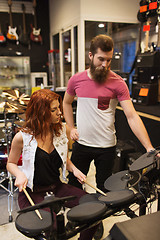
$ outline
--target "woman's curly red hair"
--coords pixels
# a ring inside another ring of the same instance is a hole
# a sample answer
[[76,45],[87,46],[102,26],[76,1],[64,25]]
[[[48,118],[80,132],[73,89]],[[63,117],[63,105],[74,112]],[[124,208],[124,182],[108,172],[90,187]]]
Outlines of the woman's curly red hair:
[[52,91],[48,89],[42,89],[35,91],[31,96],[29,103],[28,102],[26,113],[25,112],[26,118],[25,123],[23,127],[23,131],[31,134],[35,137],[39,135],[41,135],[41,137],[46,136],[46,135],[48,131],[52,131],[56,136],[60,136],[60,131],[62,128],[62,123],[61,119],[60,122],[55,124],[52,123],[51,112],[50,105],[52,101],[57,100],[60,102],[60,110],[62,113],[62,101],[61,96]]

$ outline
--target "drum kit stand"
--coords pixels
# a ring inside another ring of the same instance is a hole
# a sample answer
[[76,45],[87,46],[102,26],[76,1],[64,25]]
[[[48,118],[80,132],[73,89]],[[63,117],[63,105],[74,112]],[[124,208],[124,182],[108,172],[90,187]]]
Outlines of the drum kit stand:
[[[158,201],[157,210],[160,210],[160,196],[158,187],[160,179],[159,158],[157,155],[160,151],[156,150],[152,152],[144,154],[134,162],[131,165],[128,170],[125,170],[114,174],[105,181],[104,186],[107,191],[106,195],[98,193],[88,194],[84,195],[80,200],[79,204],[68,211],[67,216],[68,223],[65,226],[64,209],[65,202],[72,200],[76,196],[70,196],[59,198],[55,197],[54,195],[46,196],[42,202],[18,211],[19,214],[16,219],[15,223],[17,230],[27,237],[31,238],[45,240],[43,239],[54,240],[65,240],[71,238],[82,231],[92,227],[98,224],[103,220],[119,212],[123,211],[128,217],[133,218],[146,214],[147,205],[157,199]],[[135,213],[131,208],[135,204],[139,205],[139,214]],[[56,219],[57,229],[53,229],[54,220],[53,215],[53,210],[57,215]],[[38,208],[43,219],[39,219],[35,212]],[[50,213],[42,210],[46,207],[50,208]],[[138,191],[134,191],[135,189],[138,185]]]
[[[1,165],[0,172],[0,187],[4,189],[8,194],[8,204],[9,222],[12,222],[13,218],[12,216],[13,204],[13,195],[16,190],[13,185],[14,180],[12,175],[7,172],[6,168],[7,160],[9,155],[11,142],[14,135],[18,129],[22,124],[24,120],[19,117],[16,116],[19,114],[24,114],[26,107],[27,102],[28,103],[29,99],[28,95],[22,94],[16,89],[14,90],[4,90],[1,95],[0,102],[0,111],[2,118],[0,121],[0,124],[3,124],[3,127],[1,129],[0,150],[0,167]],[[6,117],[10,114],[14,115],[12,116],[14,117],[10,119]],[[8,183],[8,189],[5,185],[6,179]]]

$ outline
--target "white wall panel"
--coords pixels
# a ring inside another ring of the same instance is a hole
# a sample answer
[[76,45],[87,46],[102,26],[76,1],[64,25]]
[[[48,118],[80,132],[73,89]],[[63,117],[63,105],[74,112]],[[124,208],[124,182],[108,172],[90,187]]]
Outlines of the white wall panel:
[[80,17],[80,0],[50,0],[50,30],[51,34],[54,34],[60,31],[64,31],[62,30],[70,27],[70,26],[74,24],[74,22],[78,21]]
[[139,9],[139,0],[90,0],[81,0],[81,15],[84,19],[89,20],[94,20],[98,21],[98,20],[102,21],[119,22],[124,22],[133,23],[137,22],[137,13]]
[[76,22],[83,19],[86,20],[103,21],[120,22],[124,22],[133,23],[137,22],[137,13],[139,9],[139,0],[50,0],[50,26],[51,34],[55,34],[55,33],[72,25]]

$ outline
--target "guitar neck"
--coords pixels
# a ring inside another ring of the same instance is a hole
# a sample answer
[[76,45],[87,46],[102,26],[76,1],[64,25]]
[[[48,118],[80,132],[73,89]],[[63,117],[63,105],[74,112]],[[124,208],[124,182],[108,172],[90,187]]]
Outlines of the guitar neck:
[[34,26],[36,30],[37,28],[37,23],[36,12],[36,8],[34,6]]
[[26,33],[26,27],[25,16],[25,12],[23,12],[23,31],[25,35]]
[[[145,46],[145,51],[148,51],[149,47],[148,45],[149,43],[149,30],[147,30],[146,33]],[[150,25],[150,20],[149,22],[148,20],[146,25]]]
[[157,44],[157,48],[160,48],[160,3],[158,9],[158,10],[157,14],[158,12],[158,33]]
[[33,4],[34,14],[34,28],[37,29],[37,24],[36,11],[36,7],[37,3],[36,5],[36,0],[33,0]]
[[157,47],[160,48],[160,19],[158,22],[158,34],[157,43]]
[[139,28],[139,34],[138,47],[138,52],[141,52],[141,40],[142,34],[143,22],[141,22]]
[[11,9],[11,5],[9,5],[9,10],[10,22],[10,26],[13,27],[12,12]]

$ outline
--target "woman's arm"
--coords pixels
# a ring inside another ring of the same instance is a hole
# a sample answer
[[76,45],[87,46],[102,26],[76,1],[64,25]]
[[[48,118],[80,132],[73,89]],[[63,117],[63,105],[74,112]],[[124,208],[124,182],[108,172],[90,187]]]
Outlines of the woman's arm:
[[67,170],[73,173],[75,177],[76,177],[81,184],[83,184],[86,179],[86,175],[85,175],[73,164],[69,158],[67,158]]
[[15,184],[19,189],[20,193],[24,187],[25,188],[26,188],[28,180],[24,173],[18,168],[18,163],[20,156],[22,152],[23,146],[23,140],[22,136],[20,132],[18,132],[15,136],[12,141],[11,148],[7,163],[7,169],[10,173],[16,177]]
[[[76,178],[77,178],[79,182],[83,184],[84,182],[85,179],[86,181],[86,175],[83,174],[72,162],[69,158],[68,156],[67,159],[67,170],[73,173]],[[66,124],[66,132],[68,140],[70,140],[70,129]]]

